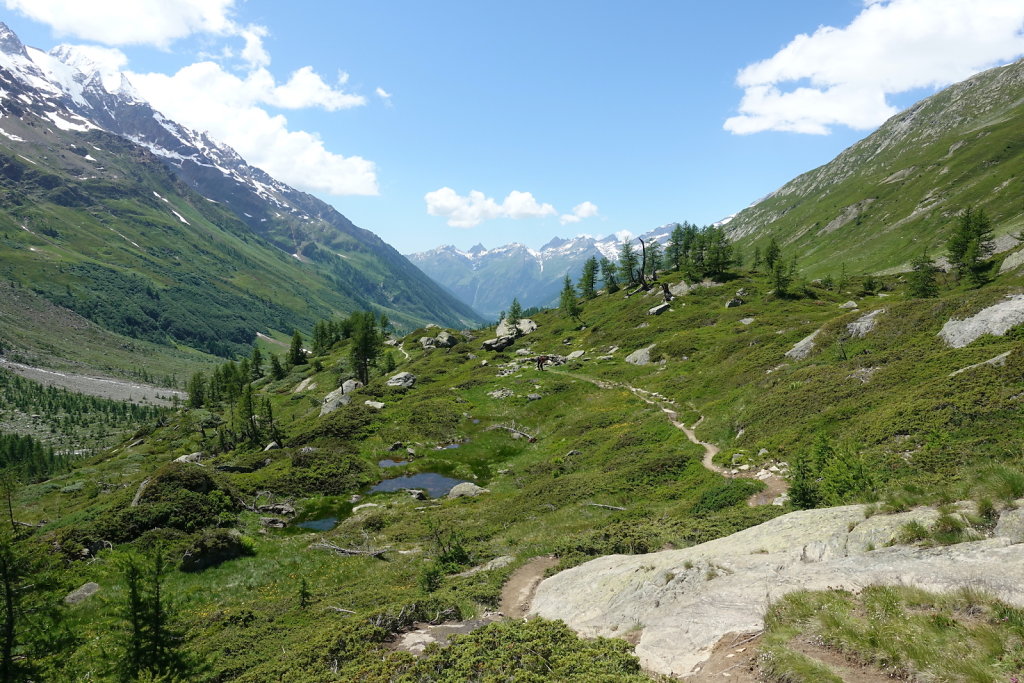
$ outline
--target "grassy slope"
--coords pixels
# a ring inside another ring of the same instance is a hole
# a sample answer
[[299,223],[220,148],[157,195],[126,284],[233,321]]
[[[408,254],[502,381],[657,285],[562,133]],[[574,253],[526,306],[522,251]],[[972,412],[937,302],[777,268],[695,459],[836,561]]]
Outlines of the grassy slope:
[[[700,542],[765,519],[781,510],[744,508],[745,490],[731,496],[724,481],[699,466],[700,452],[659,413],[624,389],[600,389],[581,379],[583,375],[657,390],[692,410],[682,413],[689,422],[705,414],[704,437],[752,457],[763,446],[776,458],[808,447],[822,428],[836,441],[857,441],[884,490],[909,483],[949,485],[985,461],[1019,459],[1019,397],[1023,359],[1015,352],[1005,367],[985,367],[948,379],[949,372],[1019,346],[1020,330],[957,350],[944,349],[934,334],[948,316],[969,314],[1021,287],[1020,277],[1004,279],[979,291],[947,291],[941,300],[905,300],[896,282],[889,296],[860,298],[861,311],[886,306],[875,331],[863,340],[845,342],[846,359],[837,354],[835,340],[846,322],[860,316],[836,307],[852,294],[815,290],[812,298],[777,301],[758,275],[691,293],[673,303],[673,310],[656,318],[645,314],[655,298],[602,296],[584,306],[584,328],[551,312],[539,314],[540,330],[517,344],[542,353],[586,349],[588,359],[542,374],[530,368],[498,378],[498,364],[515,356],[480,351],[477,342],[425,353],[414,342],[424,331],[416,330],[405,341],[413,359],[398,366],[417,375],[419,383],[408,393],[386,388],[379,377],[348,407],[327,418],[317,418],[319,401],[344,375],[344,346],[322,360],[324,371],[297,368],[283,381],[261,385],[289,439],[285,450],[223,453],[206,465],[271,463],[253,473],[221,476],[247,499],[265,489],[297,497],[310,517],[349,510],[348,494],[394,470],[374,469],[394,440],[412,445],[419,455],[405,471],[435,471],[477,481],[492,491],[478,498],[423,504],[400,494],[371,499],[383,505],[352,516],[324,536],[345,547],[386,546],[410,552],[389,554],[388,561],[334,556],[308,549],[310,534],[260,533],[256,514],[241,513],[241,527],[255,539],[256,554],[195,575],[173,572],[166,584],[193,654],[208,663],[204,678],[321,680],[337,658],[341,676],[385,677],[403,669],[401,656],[381,657],[370,622],[397,624],[399,614],[419,619],[494,606],[500,584],[512,567],[467,578],[447,577],[430,592],[421,584],[439,550],[435,539],[458,535],[472,565],[506,553],[521,559],[554,551],[566,566],[603,553],[648,551]],[[68,476],[24,489],[19,496],[20,517],[53,520],[43,534],[87,528],[127,505],[140,481],[169,459],[202,447],[198,434],[178,420],[134,445],[109,453]],[[116,567],[122,548],[103,552],[93,564],[74,563],[60,581],[67,590],[91,578],[110,588],[103,597],[70,611],[69,619],[89,637],[48,664],[54,672],[96,670],[104,647],[114,651],[115,606],[122,595]],[[313,495],[299,448],[304,444],[316,445],[333,463],[354,458],[363,465],[316,485],[337,492],[336,496]],[[821,345],[808,359],[784,364],[783,352],[819,326]],[[644,367],[624,364],[623,354],[654,342],[653,356],[667,362]],[[531,444],[488,426],[514,423],[539,439]],[[723,305],[739,286],[747,290],[743,307],[727,309]],[[303,577],[314,595],[304,610],[296,596]],[[848,377],[858,368],[878,368],[867,383]],[[370,397],[387,403],[379,414],[358,405]],[[516,396],[494,400],[488,392],[510,388]],[[307,392],[292,391],[306,377],[318,385]],[[331,605],[356,611],[350,619],[326,609]],[[591,502],[622,506],[624,513],[585,505]],[[458,450],[435,450],[435,446],[461,440]],[[614,359],[597,359],[616,346]]]
[[934,257],[941,254],[957,213],[968,205],[982,208],[994,219],[998,235],[1017,234],[1024,226],[1024,206],[1020,203],[1021,171],[1024,167],[1024,147],[1018,134],[1024,115],[1024,61],[977,75],[939,93],[889,120],[877,131],[848,149],[828,164],[796,178],[764,200],[738,214],[727,228],[743,249],[764,248],[772,237],[796,256],[811,278],[838,271],[843,263],[851,274],[908,268],[909,261],[927,248]]
[[[395,324],[408,329],[440,315],[434,301],[427,307],[396,285],[369,255],[359,253],[352,258],[365,272],[335,256],[322,263],[302,263],[256,236],[230,212],[198,195],[173,178],[155,157],[126,141],[99,131],[81,135],[57,131],[46,137],[27,124],[21,131],[28,142],[0,141],[0,183],[5,196],[0,215],[0,279],[22,284],[54,303],[72,309],[108,329],[158,343],[174,342],[223,353],[248,347],[254,331],[308,329],[316,319],[369,306],[388,314]],[[59,336],[52,326],[29,339],[21,328],[18,341],[26,351],[47,355],[48,336]],[[70,362],[95,362],[89,355],[61,348]],[[122,360],[116,352],[110,360],[122,371],[144,360]]]

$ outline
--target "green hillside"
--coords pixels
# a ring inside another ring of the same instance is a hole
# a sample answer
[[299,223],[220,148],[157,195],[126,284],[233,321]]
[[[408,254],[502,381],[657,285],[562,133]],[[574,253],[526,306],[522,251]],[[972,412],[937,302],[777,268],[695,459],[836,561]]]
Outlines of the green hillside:
[[[749,254],[755,246],[763,251],[772,237],[795,254],[811,278],[839,272],[844,263],[849,273],[893,272],[908,270],[910,261],[926,249],[934,256],[941,255],[957,214],[968,206],[980,207],[996,222],[998,236],[1017,235],[1024,226],[1024,205],[1020,202],[1024,152],[1020,131],[1024,123],[1024,61],[982,73],[948,88],[897,115],[828,164],[804,174],[739,214],[728,225],[729,234]],[[1004,248],[1014,243],[1012,239],[1003,239]]]
[[415,298],[401,294],[401,283],[381,285],[385,277],[374,271],[367,274],[337,257],[317,263],[302,263],[259,238],[231,213],[186,188],[150,153],[116,136],[97,131],[74,139],[31,145],[17,142],[17,153],[6,142],[0,145],[0,182],[5,198],[0,214],[0,278],[18,284],[121,335],[162,345],[179,344],[223,356],[247,350],[257,331],[308,329],[316,319],[341,311],[376,307],[407,328],[433,318],[438,311],[419,308]]
[[[417,661],[391,644],[415,622],[446,622],[498,608],[502,584],[530,559],[551,553],[560,569],[609,553],[640,553],[704,542],[779,515],[786,507],[746,503],[766,485],[748,476],[725,477],[703,466],[702,450],[671,424],[665,408],[689,425],[704,417],[697,434],[723,448],[716,461],[730,468],[810,461],[820,505],[873,500],[894,511],[924,501],[987,497],[996,506],[1008,494],[990,484],[994,466],[1010,480],[1021,477],[1020,403],[1024,380],[1020,327],[952,349],[937,334],[948,318],[962,319],[1024,290],[1022,275],[1006,273],[979,290],[966,290],[949,280],[936,299],[911,299],[901,278],[887,278],[869,293],[859,280],[830,288],[798,282],[789,296],[778,296],[767,276],[743,271],[680,295],[662,315],[649,315],[661,294],[605,295],[584,302],[578,321],[551,310],[535,316],[540,328],[499,354],[479,348],[486,329],[447,348],[423,349],[417,340],[440,331],[420,328],[405,337],[370,379],[348,404],[320,417],[323,397],[353,375],[352,339],[344,339],[276,379],[264,374],[246,390],[239,368],[227,365],[214,379],[218,395],[84,464],[68,474],[23,486],[14,493],[17,520],[46,522],[14,546],[36,562],[31,600],[68,634],[58,647],[46,648],[27,630],[21,650],[40,678],[111,677],[126,662],[128,566],[150,566],[157,549],[168,559],[160,586],[175,658],[160,661],[190,680],[435,680],[443,672],[473,671],[501,677],[529,670],[537,680],[632,680],[640,674],[623,641],[585,642],[547,622],[493,624],[457,645]],[[469,481],[489,490],[471,498],[416,500],[404,491],[371,494],[367,487],[385,478],[420,472]],[[89,580],[101,585],[100,593],[74,606],[58,605],[61,597]],[[532,357],[575,352],[583,356],[540,372]],[[411,389],[386,386],[386,379],[401,370],[417,377]],[[795,344],[820,329],[805,358],[786,357]],[[460,576],[463,571],[499,557],[513,558],[503,567]],[[872,328],[859,337],[848,326],[881,309]],[[649,365],[625,363],[626,355],[649,346]],[[280,502],[296,506],[293,521],[283,508],[256,508]],[[289,522],[283,530],[265,526],[270,515]],[[200,451],[200,463],[170,461]],[[282,448],[263,450],[270,438],[280,438]],[[33,555],[42,547],[59,549],[58,554]]]

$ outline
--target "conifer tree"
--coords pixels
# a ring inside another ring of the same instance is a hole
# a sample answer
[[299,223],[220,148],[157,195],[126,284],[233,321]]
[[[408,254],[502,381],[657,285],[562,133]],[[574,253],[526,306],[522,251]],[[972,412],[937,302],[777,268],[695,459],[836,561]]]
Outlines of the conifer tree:
[[976,212],[971,206],[962,211],[947,245],[948,259],[956,269],[958,279],[966,277],[971,284],[979,286],[987,280],[987,260],[994,252],[993,232],[991,223],[984,211],[979,208]]
[[579,292],[581,297],[585,299],[593,299],[596,295],[596,282],[598,267],[598,263],[597,258],[592,256],[585,261],[579,283]]
[[601,275],[605,290],[609,294],[619,291],[618,276],[618,268],[616,264],[605,257],[602,257],[600,264]]
[[667,267],[677,270],[681,269],[684,253],[684,246],[685,234],[682,224],[676,223],[673,228],[665,252],[665,258]]
[[298,330],[294,330],[293,333],[287,359],[288,364],[292,366],[302,365],[307,363],[306,353],[303,349],[303,339]]
[[206,400],[206,382],[205,377],[202,372],[197,371],[191,377],[186,387],[188,398],[187,407],[194,409],[202,408]]
[[772,237],[765,251],[764,260],[766,268],[770,271],[774,271],[775,266],[781,257],[781,250],[774,237]]
[[753,252],[753,257],[751,267],[752,272],[757,272],[760,268],[763,262],[761,252],[759,247],[755,246]]
[[518,324],[522,316],[522,308],[517,298],[513,298],[507,314],[506,320],[511,329],[514,336],[518,336]]
[[578,319],[581,311],[579,304],[576,298],[576,292],[572,285],[571,280],[567,274],[564,279],[563,286],[560,297],[560,310],[563,315],[570,318]]
[[662,268],[662,251],[660,243],[656,240],[652,239],[650,243],[646,246],[646,274],[652,279],[657,279],[657,271]]
[[254,345],[250,358],[250,377],[253,382],[263,377],[263,356],[259,347]]
[[908,276],[908,296],[919,298],[932,298],[937,297],[939,292],[936,277],[938,269],[928,254],[924,252],[912,261],[912,269]]
[[375,363],[383,347],[383,339],[377,327],[377,317],[372,311],[356,311],[349,317],[353,321],[352,342],[350,353],[350,361],[358,379],[365,384],[369,383],[370,369]]
[[632,284],[638,281],[636,271],[639,263],[639,259],[635,249],[627,237],[623,242],[620,248],[619,259],[619,270],[622,274],[627,284]]
[[270,359],[270,371],[272,379],[277,380],[281,380],[286,376],[286,372],[281,363],[278,356],[275,354],[271,354]]
[[789,289],[793,279],[789,268],[784,263],[780,256],[774,260],[774,265],[772,271],[772,278],[775,289],[775,295],[783,297],[789,295]]

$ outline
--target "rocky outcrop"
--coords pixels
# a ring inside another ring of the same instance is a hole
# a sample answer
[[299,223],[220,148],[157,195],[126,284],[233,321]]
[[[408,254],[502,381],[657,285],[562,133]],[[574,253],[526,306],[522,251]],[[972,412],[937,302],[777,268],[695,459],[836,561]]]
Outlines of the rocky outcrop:
[[64,599],[64,602],[69,605],[77,605],[84,601],[99,591],[101,587],[98,583],[92,582],[87,582],[77,589],[67,594]]
[[819,329],[798,342],[788,351],[784,355],[789,358],[796,360],[804,360],[813,350],[815,345],[814,341],[821,330]]
[[999,270],[1000,273],[1004,273],[1024,265],[1024,250],[1020,250],[1006,257],[1002,263]]
[[349,394],[354,392],[364,387],[364,385],[361,381],[354,379],[349,379],[344,382],[341,386],[344,394]]
[[335,411],[342,406],[351,402],[351,396],[346,394],[344,388],[338,388],[327,395],[324,399],[321,407],[320,416],[322,417]]
[[454,346],[458,343],[458,339],[453,335],[446,331],[441,331],[434,339],[435,345],[440,348],[450,348]]
[[541,584],[532,603],[531,614],[561,620],[586,637],[619,635],[640,625],[642,630],[635,650],[645,668],[665,675],[685,675],[706,660],[716,642],[727,633],[757,631],[764,627],[762,616],[768,604],[793,590],[857,589],[876,584],[909,585],[935,591],[947,591],[966,586],[981,588],[1015,605],[1024,605],[1024,514],[1016,510],[1004,512],[993,538],[940,547],[891,545],[903,526],[912,520],[928,526],[939,514],[928,507],[894,515],[876,515],[865,519],[865,506],[855,505],[828,509],[794,512],[724,538],[689,548],[634,556],[613,555],[600,558],[552,576]]
[[640,366],[646,365],[650,364],[651,360],[650,355],[652,350],[655,346],[655,343],[637,350],[626,356],[624,360],[629,363]]
[[411,373],[407,372],[401,372],[390,378],[386,383],[387,386],[398,387],[407,389],[413,387],[416,381],[416,377]]
[[470,482],[464,482],[456,485],[448,492],[447,497],[453,499],[463,497],[475,497],[483,493],[487,493],[490,491]]
[[862,316],[855,321],[847,324],[847,330],[851,337],[856,338],[863,338],[874,329],[877,321],[877,317],[885,312],[884,307],[870,312]]
[[963,348],[985,334],[1001,336],[1012,328],[1024,322],[1024,295],[1007,295],[1005,300],[982,310],[973,316],[962,320],[952,319],[946,322],[938,334],[948,346],[955,348]]
[[535,331],[538,327],[537,323],[530,319],[524,318],[519,320],[514,329],[507,319],[503,319],[498,325],[496,329],[496,337],[505,337],[509,336],[514,337],[527,335]]
[[648,310],[648,315],[654,315],[652,316],[660,315],[666,311],[670,310],[670,304],[666,303],[662,303],[653,307]]
[[497,338],[486,340],[481,343],[481,347],[485,350],[496,351],[501,351],[514,343],[515,338],[511,336],[499,336]]

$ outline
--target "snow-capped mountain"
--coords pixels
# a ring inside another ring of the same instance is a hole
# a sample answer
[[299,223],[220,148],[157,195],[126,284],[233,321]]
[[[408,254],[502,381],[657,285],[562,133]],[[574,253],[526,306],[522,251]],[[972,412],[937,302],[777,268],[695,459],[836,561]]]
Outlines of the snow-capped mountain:
[[[584,262],[591,257],[616,261],[624,238],[628,237],[636,247],[640,242],[627,231],[600,238],[584,235],[568,239],[555,237],[537,250],[517,242],[490,249],[479,243],[466,252],[448,244],[425,252],[406,255],[414,264],[444,286],[463,302],[484,314],[493,317],[508,307],[513,298],[517,298],[523,307],[550,306],[557,302],[565,274],[576,281],[581,273]],[[675,223],[669,223],[639,236],[647,243],[657,241],[664,245],[668,240]]]
[[[372,232],[359,228],[327,203],[283,183],[247,163],[233,149],[165,117],[142,99],[122,73],[107,74],[78,49],[61,45],[48,53],[25,45],[4,23],[0,27],[0,167],[6,161],[49,173],[67,201],[85,208],[89,199],[73,198],[75,182],[94,180],[119,184],[142,179],[119,173],[101,163],[105,155],[116,154],[119,162],[150,164],[157,159],[181,183],[224,210],[286,255],[309,266],[323,286],[344,293],[346,301],[387,310],[392,320],[412,324],[438,322],[462,327],[479,318]],[[166,195],[166,189],[153,188],[144,195]]]

